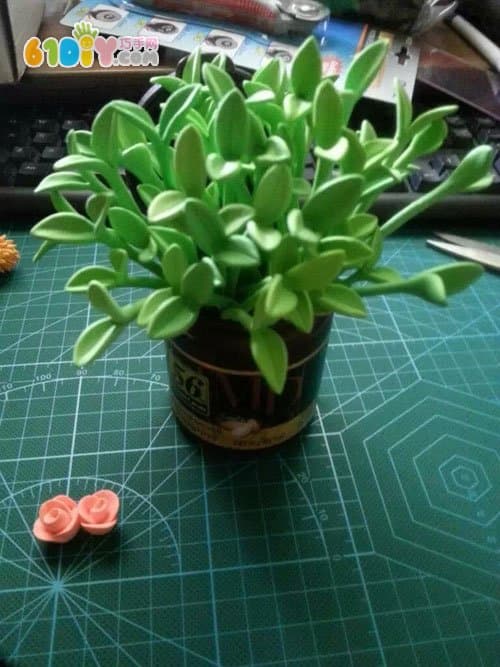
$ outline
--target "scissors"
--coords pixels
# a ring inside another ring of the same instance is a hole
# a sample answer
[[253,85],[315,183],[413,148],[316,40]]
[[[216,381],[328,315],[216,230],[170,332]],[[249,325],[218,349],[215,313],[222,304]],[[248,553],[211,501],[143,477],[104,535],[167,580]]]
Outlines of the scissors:
[[500,247],[490,244],[455,235],[435,232],[435,235],[441,239],[440,241],[430,239],[426,241],[428,245],[459,258],[475,261],[481,264],[486,268],[496,271],[500,271]]

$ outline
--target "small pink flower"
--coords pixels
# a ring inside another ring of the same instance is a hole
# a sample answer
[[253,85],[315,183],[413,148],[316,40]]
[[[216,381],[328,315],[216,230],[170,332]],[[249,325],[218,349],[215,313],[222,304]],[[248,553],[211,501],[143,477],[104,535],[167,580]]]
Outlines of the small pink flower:
[[117,517],[119,509],[119,498],[115,493],[109,490],[102,490],[90,495],[86,496],[81,499],[78,504],[78,511],[82,528],[92,535],[103,535],[111,531],[117,523]]
[[71,540],[76,534],[80,527],[80,523],[78,513],[78,508],[76,502],[69,497],[64,495],[59,495],[46,501],[40,506],[39,515],[34,524],[33,528],[33,532],[36,538],[42,541],[57,543],[65,543]]

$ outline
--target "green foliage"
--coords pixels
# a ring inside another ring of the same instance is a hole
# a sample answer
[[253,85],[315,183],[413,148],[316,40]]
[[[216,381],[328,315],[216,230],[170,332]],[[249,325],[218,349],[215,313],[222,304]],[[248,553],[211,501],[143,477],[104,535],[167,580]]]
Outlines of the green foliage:
[[[34,226],[31,233],[42,241],[35,260],[59,244],[97,243],[109,246],[109,265],[81,267],[67,282],[67,291],[85,295],[96,310],[106,315],[86,328],[75,343],[74,362],[83,366],[99,356],[132,321],[155,339],[173,338],[187,331],[206,308],[219,309],[221,318],[238,322],[248,334],[250,351],[257,366],[274,392],[281,393],[286,379],[288,359],[286,343],[273,327],[284,320],[305,333],[311,332],[317,315],[333,312],[354,318],[366,316],[364,297],[403,292],[439,305],[477,279],[483,269],[469,262],[436,267],[406,278],[380,263],[384,238],[427,207],[450,193],[478,190],[488,184],[493,157],[491,149],[479,146],[472,150],[443,183],[381,224],[370,211],[378,195],[412,172],[414,160],[439,148],[447,136],[444,118],[456,109],[450,106],[433,109],[414,119],[411,102],[402,86],[395,81],[396,116],[394,137],[380,137],[367,120],[358,127],[347,126],[355,105],[377,75],[388,49],[383,40],[372,44],[355,58],[341,84],[322,77],[322,64],[316,41],[310,36],[298,50],[288,73],[280,60],[271,60],[239,88],[226,69],[226,59],[219,56],[203,65],[200,50],[188,56],[181,78],[171,75],[153,79],[169,93],[156,123],[142,107],[120,99],[105,106],[97,115],[90,131],[71,131],[67,137],[68,154],[40,184],[37,191],[48,193],[56,211]],[[64,197],[67,190],[90,191],[83,216],[75,211]],[[147,289],[134,301],[121,305],[114,295],[121,288]],[[304,180],[305,165],[311,155],[316,160],[313,183]]]

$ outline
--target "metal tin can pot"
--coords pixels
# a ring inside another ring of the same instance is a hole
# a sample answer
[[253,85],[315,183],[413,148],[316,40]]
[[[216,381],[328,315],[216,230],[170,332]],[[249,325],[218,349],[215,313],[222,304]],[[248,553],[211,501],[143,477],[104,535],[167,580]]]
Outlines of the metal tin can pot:
[[277,329],[286,342],[289,358],[287,378],[282,395],[277,395],[271,390],[259,372],[251,356],[247,333],[236,323],[222,320],[215,314],[205,313],[186,334],[166,342],[172,406],[175,416],[183,428],[200,440],[227,448],[245,450],[254,450],[272,447],[292,438],[304,428],[312,416],[321,380],[332,316],[317,317],[311,334],[305,334],[288,325],[279,325]]

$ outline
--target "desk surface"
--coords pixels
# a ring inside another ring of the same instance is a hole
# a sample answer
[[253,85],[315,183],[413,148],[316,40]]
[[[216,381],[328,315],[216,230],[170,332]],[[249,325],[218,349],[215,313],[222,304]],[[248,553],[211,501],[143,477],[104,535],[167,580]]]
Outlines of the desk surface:
[[[264,454],[241,456],[201,448],[181,435],[170,412],[163,346],[134,331],[117,341],[106,358],[81,371],[71,364],[71,345],[91,315],[83,299],[64,294],[63,285],[76,266],[95,262],[94,249],[56,249],[35,267],[30,262],[36,243],[19,229],[12,231],[24,259],[0,292],[0,655],[16,659],[16,665],[180,666],[295,665],[302,667],[411,665],[496,666],[500,636],[499,517],[500,453],[500,326],[499,277],[488,274],[444,311],[412,299],[376,298],[366,322],[335,317],[317,413],[308,430],[292,445]],[[62,548],[39,546],[29,532],[40,502],[52,495],[69,492],[75,499],[104,486],[116,490],[122,501],[121,528],[106,538],[80,537]],[[389,240],[385,257],[403,272],[414,272],[443,259],[419,237],[404,236]]]

